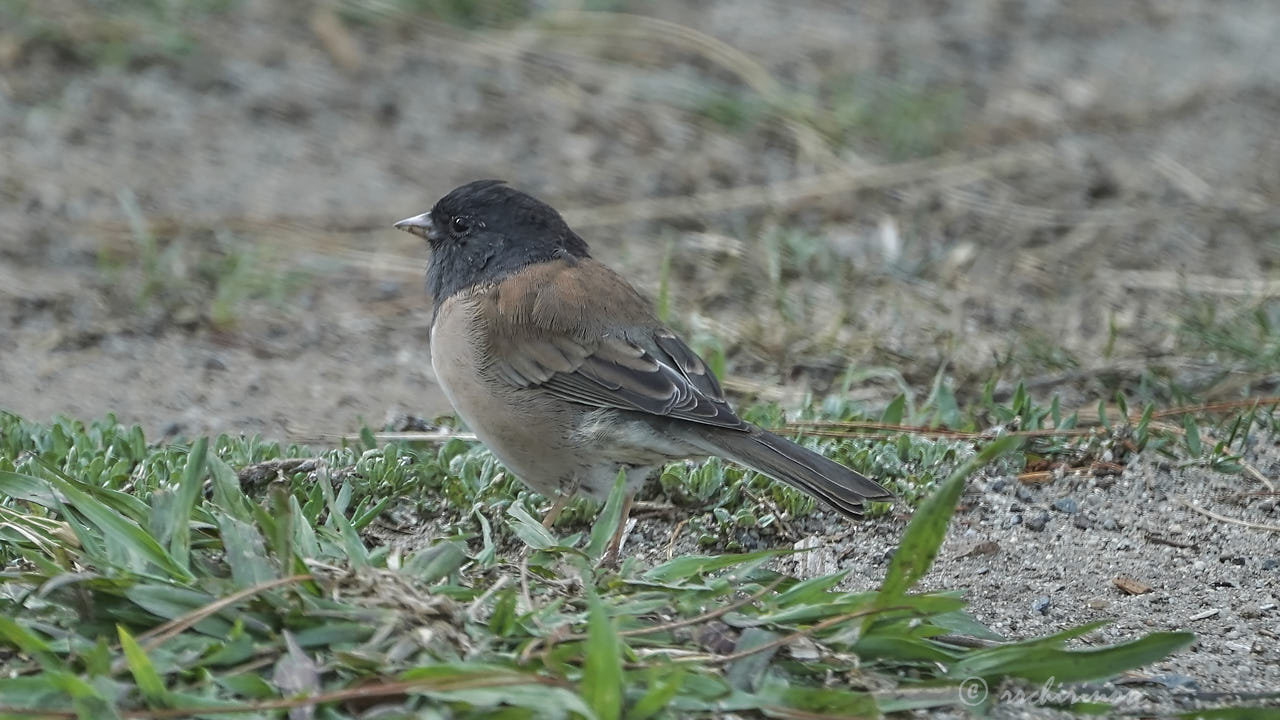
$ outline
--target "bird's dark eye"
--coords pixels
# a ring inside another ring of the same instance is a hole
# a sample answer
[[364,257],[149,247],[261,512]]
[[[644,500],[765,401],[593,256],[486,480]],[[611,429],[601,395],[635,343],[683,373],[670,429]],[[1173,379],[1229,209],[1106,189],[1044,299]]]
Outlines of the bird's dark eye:
[[471,228],[471,222],[465,217],[456,216],[451,219],[451,228],[454,233],[459,235],[467,233]]

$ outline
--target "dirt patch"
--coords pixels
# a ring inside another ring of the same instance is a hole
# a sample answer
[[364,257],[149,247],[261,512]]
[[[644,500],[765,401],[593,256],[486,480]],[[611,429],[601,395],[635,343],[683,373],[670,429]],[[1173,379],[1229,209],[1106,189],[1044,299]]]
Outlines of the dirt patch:
[[[339,433],[411,405],[424,415],[447,409],[424,378],[426,305],[419,281],[424,249],[386,227],[463,180],[496,174],[564,208],[603,258],[627,269],[647,292],[660,291],[660,255],[670,252],[668,298],[673,323],[729,358],[729,373],[775,399],[796,400],[808,386],[822,392],[846,366],[895,368],[921,386],[946,364],[962,390],[998,372],[1084,399],[1170,351],[1188,281],[1170,270],[1262,283],[1280,262],[1280,144],[1274,132],[1278,20],[1267,1],[1120,11],[1104,4],[998,3],[786,4],[764,2],[644,5],[652,20],[603,21],[597,16],[494,17],[507,25],[477,34],[419,16],[315,15],[303,4],[243,2],[219,13],[189,8],[176,31],[161,18],[125,13],[103,23],[62,2],[19,13],[3,33],[4,86],[0,106],[0,204],[6,406],[28,415],[116,413],[153,430],[290,432],[281,418]],[[218,319],[209,308],[230,283],[224,273],[192,271],[201,253],[224,260],[250,254],[269,288],[293,271],[309,280],[271,302],[249,291]],[[136,287],[176,280],[190,287],[137,300]],[[957,152],[883,175],[864,173],[947,150]],[[1196,358],[1174,357],[1167,373],[1194,380]]]
[[[1121,709],[1169,713],[1276,692],[1280,687],[1280,561],[1274,534],[1280,526],[1280,509],[1267,485],[1241,477],[1228,477],[1193,468],[1175,469],[1168,460],[1154,454],[1137,458],[1120,476],[1107,478],[1066,478],[1045,486],[1023,484],[1011,477],[984,475],[971,481],[938,559],[920,589],[964,589],[971,611],[982,623],[1009,639],[1040,637],[1103,619],[1110,623],[1080,638],[1079,647],[1121,643],[1156,631],[1191,630],[1199,637],[1194,645],[1164,661],[1107,684],[1074,689],[1107,698]],[[862,590],[877,588],[908,519],[899,515],[855,526],[824,512],[796,522],[789,532],[738,538],[761,547],[791,546],[813,548],[810,552],[777,562],[778,569],[804,577],[848,570],[847,589]],[[649,519],[637,522],[627,553],[655,565],[674,556],[714,552],[669,521]],[[1258,442],[1246,458],[1268,478],[1280,473],[1280,453],[1272,443]],[[1002,709],[1006,717],[1054,717],[1054,712],[1032,699]],[[988,689],[990,693],[1015,692],[1013,687]],[[1133,595],[1119,585],[1140,591]]]

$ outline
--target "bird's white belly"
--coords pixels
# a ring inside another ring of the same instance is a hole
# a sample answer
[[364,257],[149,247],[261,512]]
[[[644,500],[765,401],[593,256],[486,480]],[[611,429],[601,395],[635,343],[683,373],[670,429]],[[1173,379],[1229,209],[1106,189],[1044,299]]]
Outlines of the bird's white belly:
[[494,379],[483,380],[477,370],[485,365],[476,344],[469,335],[471,304],[463,300],[449,300],[441,309],[432,327],[431,358],[437,380],[456,413],[505,466],[531,488],[545,495],[553,494],[572,479],[566,477],[563,437],[558,437],[554,427],[554,413],[511,400]]

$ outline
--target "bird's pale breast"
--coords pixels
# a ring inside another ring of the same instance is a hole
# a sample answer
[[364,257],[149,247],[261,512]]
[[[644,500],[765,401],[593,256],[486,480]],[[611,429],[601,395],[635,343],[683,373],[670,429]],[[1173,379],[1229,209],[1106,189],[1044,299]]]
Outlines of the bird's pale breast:
[[575,472],[572,449],[565,445],[573,432],[574,414],[565,404],[537,393],[503,384],[499,379],[481,375],[486,363],[483,341],[477,335],[476,312],[479,304],[476,294],[464,292],[451,297],[442,304],[433,324],[431,338],[432,365],[438,381],[456,412],[505,466],[529,486],[545,495],[551,495],[571,479]]

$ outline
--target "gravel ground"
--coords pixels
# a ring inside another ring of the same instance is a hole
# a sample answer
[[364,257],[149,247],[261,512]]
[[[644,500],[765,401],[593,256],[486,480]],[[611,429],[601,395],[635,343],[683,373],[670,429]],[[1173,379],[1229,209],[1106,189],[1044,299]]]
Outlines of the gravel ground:
[[[935,565],[919,589],[964,589],[975,618],[1008,639],[1034,638],[1102,619],[1110,623],[1082,637],[1076,647],[1118,643],[1157,631],[1190,630],[1198,635],[1197,643],[1163,661],[1108,684],[1072,689],[1095,693],[1142,715],[1182,711],[1280,691],[1280,552],[1274,534],[1280,526],[1280,508],[1262,483],[1193,468],[1175,469],[1162,457],[1139,456],[1119,476],[1107,478],[1065,478],[1044,486],[1020,484],[1015,478],[982,476],[972,480]],[[823,514],[795,524],[793,536],[758,539],[759,546],[792,545],[817,548],[793,561],[779,561],[779,568],[803,576],[852,569],[846,584],[852,590],[877,588],[908,518],[898,516],[876,519],[851,529],[840,519]],[[688,536],[671,541],[674,525],[657,520],[638,521],[628,552],[652,564],[683,553],[702,552]],[[1246,458],[1268,478],[1280,473],[1280,453],[1274,444],[1260,443]],[[1028,701],[1001,708],[995,717],[1056,717],[1056,713]],[[1133,580],[1149,589],[1134,595],[1119,589],[1116,578]],[[1189,509],[1187,504],[1246,524],[1223,521]],[[1013,687],[988,689],[991,693],[1017,692]]]

